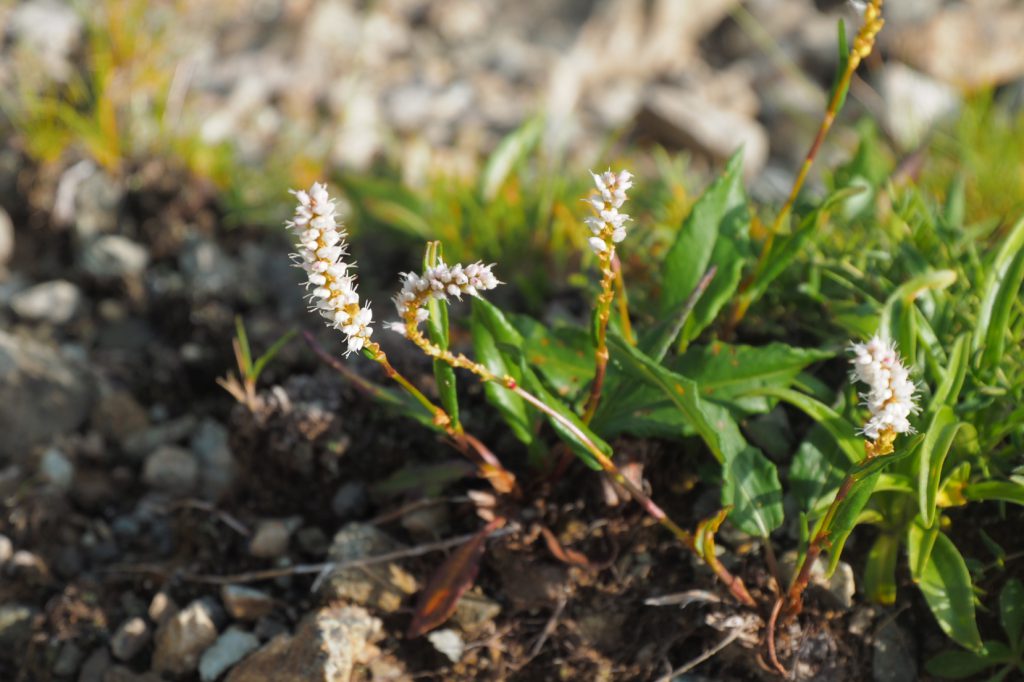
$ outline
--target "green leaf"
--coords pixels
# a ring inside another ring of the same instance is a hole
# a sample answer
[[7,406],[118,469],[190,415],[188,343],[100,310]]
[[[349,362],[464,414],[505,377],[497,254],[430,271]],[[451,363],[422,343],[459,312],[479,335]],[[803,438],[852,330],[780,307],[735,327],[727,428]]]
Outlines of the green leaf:
[[915,351],[917,334],[916,329],[917,315],[914,301],[929,291],[938,291],[946,289],[956,282],[957,276],[953,270],[932,270],[914,277],[900,285],[887,299],[880,316],[878,332],[880,336],[896,340],[900,351],[904,357],[912,360],[916,355]]
[[244,367],[242,369],[246,378],[256,378],[252,376],[253,368],[251,350],[243,320],[240,315],[235,315],[236,338]]
[[790,389],[771,386],[764,386],[747,391],[745,395],[760,395],[776,397],[796,407],[805,413],[824,428],[831,434],[850,463],[858,463],[864,456],[862,440],[856,436],[857,427],[830,408],[814,398]]
[[1016,648],[1024,644],[1024,596],[1024,586],[1018,579],[1012,578],[1005,583],[1000,595],[1000,622],[1009,639],[1010,645]]
[[933,525],[936,513],[938,492],[940,487],[943,467],[952,444],[963,423],[957,420],[952,409],[944,405],[936,412],[927,428],[919,454],[918,465],[918,493],[920,513],[926,527]]
[[1020,505],[1024,505],[1024,486],[1012,481],[983,481],[967,485],[963,491],[964,497],[972,501],[1002,501]]
[[577,394],[593,380],[595,369],[594,348],[589,334],[578,327],[562,326],[551,328],[526,315],[510,315],[510,320],[523,337],[523,350],[529,363],[555,392],[565,400]]
[[941,532],[937,537],[928,562],[919,562],[918,556],[925,537],[925,529],[917,522],[910,524],[907,537],[909,561],[913,580],[917,583],[929,607],[943,631],[956,642],[968,649],[975,651],[982,650],[982,642],[976,623],[974,597],[970,574],[963,558],[950,538]]
[[480,195],[486,203],[493,200],[511,172],[539,143],[544,127],[543,118],[535,117],[504,137],[495,148],[487,160],[480,177]]
[[707,188],[684,222],[666,256],[661,279],[663,289],[661,309],[664,316],[676,311],[694,290],[711,265],[717,266],[717,273],[684,325],[683,339],[691,339],[711,321],[736,288],[746,255],[740,248],[748,243],[749,219],[742,182],[742,151],[738,151],[729,161],[723,174]]
[[251,375],[254,381],[258,378],[266,366],[297,333],[297,329],[291,329],[276,340],[268,349],[268,350],[259,357],[252,366]]
[[341,183],[355,204],[367,213],[369,217],[382,224],[418,238],[425,239],[430,238],[433,232],[429,223],[423,216],[427,214],[418,197],[399,182],[392,180],[375,178],[365,175],[349,174],[341,178]]
[[978,653],[966,651],[953,650],[942,652],[927,661],[925,667],[929,674],[948,679],[963,679],[972,677],[985,670],[994,666],[1007,663],[1013,660],[1012,654],[1004,643],[996,641],[985,641],[984,650]]
[[774,404],[765,397],[748,395],[754,390],[765,387],[788,388],[804,368],[811,364],[833,357],[834,353],[815,349],[797,348],[779,342],[757,347],[714,342],[705,346],[692,346],[682,355],[669,363],[671,369],[696,381],[701,387],[702,397],[725,403],[746,412],[768,412]]
[[863,590],[869,600],[885,605],[891,605],[895,603],[897,588],[895,574],[900,545],[900,536],[890,533],[884,532],[879,534],[869,552],[863,579]]
[[847,495],[840,504],[836,514],[830,527],[829,538],[831,545],[829,552],[830,558],[828,570],[830,576],[836,569],[846,542],[855,527],[860,521],[861,514],[873,494],[879,475],[876,474],[855,482]]
[[1019,304],[1021,286],[1024,281],[1024,246],[1017,253],[1004,275],[998,282],[998,286],[992,307],[991,318],[988,324],[984,349],[981,362],[983,366],[992,367],[997,367],[1003,357],[1007,332],[1009,328],[1011,311],[1015,304]]
[[[514,342],[519,333],[504,324],[504,318],[499,311],[490,304],[476,297],[472,300],[471,330],[476,360],[485,366],[491,372],[499,376],[509,375],[521,381],[518,365],[511,362],[499,349],[496,334],[505,343]],[[511,429],[516,438],[529,446],[534,440],[533,424],[525,403],[519,396],[491,382],[485,382],[484,389],[486,400],[497,409]]]
[[848,463],[835,441],[822,426],[814,424],[805,439],[798,448],[789,472],[789,481],[790,487],[802,510],[808,513],[817,507],[822,497],[829,491],[834,492],[841,482],[843,469]]
[[[576,414],[569,409],[549,392],[525,363],[525,359],[521,359],[520,368],[524,387],[571,424],[609,458],[612,454],[611,447],[590,430],[579,418]],[[588,467],[595,470],[599,470],[603,468],[581,438],[561,422],[549,415],[545,415],[553,428],[559,436]]]
[[759,449],[747,445],[725,462],[722,501],[724,506],[733,505],[728,518],[744,532],[765,538],[783,523],[782,491],[776,467]]
[[947,366],[940,383],[933,396],[931,403],[931,409],[936,409],[943,405],[953,406],[957,403],[966,375],[970,356],[969,349],[970,338],[968,333],[962,333],[955,341]]
[[[453,428],[460,429],[456,374],[452,366],[436,358],[433,362],[433,370],[442,408],[449,415]],[[431,341],[443,350],[447,350],[449,346],[449,327],[448,302],[431,297],[427,304],[429,315],[426,322],[428,335]],[[424,270],[434,267],[443,260],[442,244],[436,241],[428,243],[423,264]]]
[[685,301],[681,302],[675,310],[665,315],[663,321],[655,326],[651,333],[643,337],[640,342],[640,346],[656,363],[662,363],[668,351],[680,333],[697,303],[708,287],[716,274],[717,268],[712,265],[703,276]]
[[627,343],[615,334],[609,334],[609,349],[613,360],[622,366],[623,370],[633,378],[656,388],[664,395],[707,444],[713,455],[720,463],[725,463],[727,443],[723,448],[721,425],[714,422],[715,416],[721,416],[721,411],[712,416],[711,410],[715,406],[700,399],[698,385],[690,379],[677,374],[656,363],[638,349]]
[[1005,326],[996,326],[996,322],[1003,315],[1003,310],[996,309],[1007,304],[1004,289],[1009,289],[1008,276],[1017,272],[1011,273],[1011,267],[1024,247],[1024,216],[1022,216],[1006,236],[987,271],[985,282],[982,287],[982,297],[972,343],[972,350],[977,351],[985,349],[981,359],[982,366],[993,366],[1000,359],[989,348],[1002,348],[1002,339],[1006,331]]
[[790,234],[780,235],[776,237],[762,267],[754,275],[753,281],[748,289],[741,296],[748,305],[761,298],[767,290],[769,285],[787,269],[812,238],[821,232],[822,226],[833,206],[846,200],[864,191],[860,186],[834,191],[816,208],[802,219],[796,230]]
[[734,421],[725,408],[701,399],[698,385],[694,381],[673,372],[656,363],[616,334],[609,335],[609,347],[613,358],[637,379],[660,389],[702,438],[723,467],[724,484],[722,501],[724,506],[733,505],[730,520],[746,533],[766,537],[783,522],[782,493],[775,465],[758,450],[747,444]]
[[[845,22],[841,17],[838,22],[838,60],[832,88],[830,94],[830,100],[835,94],[837,89],[843,81],[842,77],[848,66],[850,57]],[[848,81],[839,96],[836,112],[840,111],[845,101],[847,91],[849,87]]]

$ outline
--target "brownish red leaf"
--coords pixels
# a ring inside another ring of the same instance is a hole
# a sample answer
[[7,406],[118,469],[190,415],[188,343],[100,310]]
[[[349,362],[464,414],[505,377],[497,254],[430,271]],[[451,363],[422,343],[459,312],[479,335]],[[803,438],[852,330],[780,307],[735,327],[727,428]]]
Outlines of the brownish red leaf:
[[443,624],[454,612],[459,598],[472,586],[479,569],[480,561],[486,548],[486,538],[505,523],[504,518],[497,518],[489,523],[468,541],[459,547],[448,557],[431,577],[420,595],[414,615],[407,632],[408,638],[417,637]]

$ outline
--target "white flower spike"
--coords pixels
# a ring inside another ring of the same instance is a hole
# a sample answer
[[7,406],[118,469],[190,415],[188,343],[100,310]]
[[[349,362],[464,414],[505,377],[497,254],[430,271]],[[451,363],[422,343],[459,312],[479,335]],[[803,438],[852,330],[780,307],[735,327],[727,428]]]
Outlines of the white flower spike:
[[369,345],[372,332],[372,313],[368,304],[362,308],[356,289],[356,277],[348,271],[356,265],[345,260],[347,253],[346,232],[337,225],[335,203],[330,197],[324,184],[316,183],[308,190],[291,190],[298,201],[293,219],[285,224],[296,238],[297,253],[292,257],[307,274],[306,288],[312,290],[308,297],[313,304],[311,309],[319,312],[331,327],[341,330],[347,337],[346,356]]
[[399,315],[403,321],[388,324],[389,328],[405,336],[428,317],[429,313],[424,306],[430,298],[448,300],[449,295],[461,299],[462,295],[478,296],[481,291],[493,289],[500,284],[492,271],[494,264],[485,265],[479,261],[465,266],[458,264],[450,266],[440,261],[436,266],[428,269],[421,275],[414,273],[404,273],[402,290],[394,299]]
[[624,240],[626,236],[625,223],[631,219],[627,214],[618,211],[628,198],[626,193],[632,186],[632,174],[625,170],[615,173],[609,170],[601,174],[592,173],[597,192],[586,200],[595,214],[584,220],[594,235],[588,240],[592,250],[599,256],[609,257],[616,244]]
[[855,343],[850,347],[855,356],[852,360],[854,377],[868,385],[869,391],[860,394],[872,416],[861,432],[871,440],[878,440],[882,434],[912,433],[913,429],[909,422],[909,416],[918,412],[918,407],[915,401],[916,385],[909,379],[909,371],[902,363],[893,342],[876,336],[866,343]]

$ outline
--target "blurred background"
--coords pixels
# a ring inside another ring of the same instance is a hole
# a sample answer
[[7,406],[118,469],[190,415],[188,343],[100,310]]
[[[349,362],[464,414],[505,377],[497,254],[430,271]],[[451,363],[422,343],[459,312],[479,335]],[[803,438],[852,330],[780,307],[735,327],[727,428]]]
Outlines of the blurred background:
[[[633,301],[642,312],[652,270],[704,185],[739,147],[756,216],[768,221],[783,202],[820,123],[838,63],[840,34],[852,37],[861,23],[855,2],[815,0],[0,0],[0,500],[0,564],[8,563],[0,587],[0,679],[71,679],[129,617],[153,617],[153,600],[175,567],[220,573],[265,562],[320,560],[339,520],[367,515],[366,487],[401,466],[411,448],[428,462],[452,455],[423,432],[400,433],[364,405],[350,418],[353,396],[329,382],[301,343],[287,345],[260,378],[276,411],[257,425],[214,382],[234,365],[235,315],[243,315],[253,347],[265,349],[291,327],[318,327],[304,309],[282,224],[294,206],[286,190],[327,180],[352,233],[363,293],[377,300],[376,318],[388,319],[398,271],[416,266],[425,239],[441,238],[452,259],[496,261],[507,301],[544,319],[587,317],[586,234],[580,223],[590,170],[625,166],[639,175],[629,204],[637,226],[624,257]],[[889,0],[878,48],[855,76],[846,106],[820,155],[807,191],[913,182],[941,203],[954,185],[963,192],[963,223],[994,225],[1024,205],[1024,3],[1013,0]],[[209,514],[209,504],[222,500],[254,530],[267,518],[297,515],[291,554],[250,555],[249,545]],[[744,333],[756,337],[781,318],[754,312]],[[853,249],[864,232],[834,230],[828,246]],[[279,491],[267,480],[238,482],[273,460]],[[429,383],[429,368],[396,345],[395,355]],[[300,607],[284,621],[295,621],[309,604],[305,583],[288,596]],[[208,507],[167,506],[168,497],[193,496]],[[173,582],[182,605],[202,592]],[[322,343],[337,355],[341,339],[322,330]],[[821,320],[805,320],[792,334],[808,333]],[[434,519],[436,533],[451,532],[450,520]],[[101,573],[129,562],[136,572]]]

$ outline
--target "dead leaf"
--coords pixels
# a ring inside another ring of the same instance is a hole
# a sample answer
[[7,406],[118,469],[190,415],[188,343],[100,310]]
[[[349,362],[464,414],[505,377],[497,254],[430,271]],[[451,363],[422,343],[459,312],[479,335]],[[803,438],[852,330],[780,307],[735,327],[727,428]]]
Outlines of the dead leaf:
[[417,637],[443,624],[454,612],[459,598],[472,586],[479,569],[480,561],[486,549],[486,537],[505,524],[505,519],[499,517],[492,521],[469,540],[454,551],[442,564],[432,576],[420,595],[413,618],[407,632],[409,638]]

